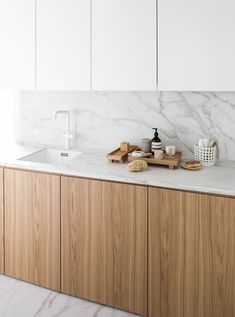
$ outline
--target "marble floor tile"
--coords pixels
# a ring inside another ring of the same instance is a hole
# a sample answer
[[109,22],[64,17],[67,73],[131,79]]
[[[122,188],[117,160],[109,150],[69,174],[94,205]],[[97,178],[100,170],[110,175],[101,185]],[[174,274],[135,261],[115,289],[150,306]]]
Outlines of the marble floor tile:
[[65,295],[27,283],[15,279],[0,275],[0,317],[136,317],[136,315],[121,311],[80,299]]

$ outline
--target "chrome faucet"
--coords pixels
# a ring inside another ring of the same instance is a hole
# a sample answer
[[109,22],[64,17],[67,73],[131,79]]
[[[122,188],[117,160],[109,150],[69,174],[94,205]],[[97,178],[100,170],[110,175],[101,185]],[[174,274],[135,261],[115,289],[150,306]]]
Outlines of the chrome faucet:
[[54,115],[54,119],[56,119],[60,114],[64,115],[63,114],[67,115],[67,131],[64,132],[65,142],[65,148],[68,149],[70,148],[71,144],[71,142],[70,141],[75,138],[75,132],[71,133],[71,115],[69,111],[65,110],[58,110],[60,111],[56,111]]

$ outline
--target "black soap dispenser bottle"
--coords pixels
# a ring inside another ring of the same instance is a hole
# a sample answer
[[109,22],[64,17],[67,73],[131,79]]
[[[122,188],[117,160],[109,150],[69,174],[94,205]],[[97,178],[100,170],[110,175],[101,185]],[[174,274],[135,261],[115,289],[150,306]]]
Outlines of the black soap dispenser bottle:
[[154,137],[151,142],[151,150],[153,154],[155,150],[161,150],[162,144],[161,145],[161,140],[158,136],[158,130],[157,128],[153,128],[154,131],[155,129]]

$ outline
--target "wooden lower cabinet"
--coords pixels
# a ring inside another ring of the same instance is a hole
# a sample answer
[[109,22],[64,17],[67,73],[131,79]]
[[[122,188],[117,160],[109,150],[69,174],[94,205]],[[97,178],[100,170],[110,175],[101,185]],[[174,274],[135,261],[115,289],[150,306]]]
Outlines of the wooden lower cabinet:
[[0,274],[4,274],[4,217],[3,200],[3,168],[0,168]]
[[70,177],[62,177],[61,190],[61,195],[62,251],[62,269],[61,280],[62,292],[129,311],[141,314],[146,314],[147,304],[147,187],[129,185],[103,181],[82,179]]
[[201,194],[183,192],[163,189],[149,188],[149,238],[148,291],[148,305],[149,317],[235,317],[235,199]]
[[235,199],[210,195],[147,187],[96,180],[78,178],[4,168],[0,168],[0,272],[10,276],[72,295],[149,317],[235,317]]
[[5,214],[5,273],[10,276],[49,288],[56,290],[60,290],[60,176],[27,171],[17,170],[7,168],[4,172]]

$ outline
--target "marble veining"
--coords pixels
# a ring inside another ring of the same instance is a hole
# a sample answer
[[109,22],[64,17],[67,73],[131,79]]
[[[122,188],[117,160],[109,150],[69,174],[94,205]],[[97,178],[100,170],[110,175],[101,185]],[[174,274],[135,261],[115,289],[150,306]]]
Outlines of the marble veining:
[[73,150],[81,151],[83,153],[65,164],[48,164],[36,162],[32,162],[18,159],[31,154],[41,149],[37,148],[31,148],[20,146],[16,144],[12,144],[2,148],[2,152],[0,155],[0,166],[3,166],[33,170],[87,178],[107,180],[135,184],[175,189],[209,193],[224,195],[235,196],[235,161],[228,161],[218,160],[215,166],[207,167],[203,167],[202,170],[195,172],[188,171],[181,168],[173,170],[160,166],[149,166],[147,171],[139,173],[130,173],[127,168],[127,163],[123,164],[112,164],[107,162],[105,150],[97,149],[74,148]]
[[183,151],[185,156],[192,156],[193,146],[200,137],[213,137],[218,145],[220,159],[235,160],[235,93],[221,92],[134,92],[59,92],[20,92],[18,135],[17,140],[23,144],[58,146],[63,145],[64,141],[62,137],[65,126],[65,120],[61,118],[55,121],[52,114],[59,109],[71,110],[77,128],[75,146],[105,149],[114,149],[122,140],[127,140],[134,144],[140,145],[140,138],[153,136],[152,127],[158,127],[163,144],[176,144],[178,148]]
[[137,317],[137,315],[114,309],[77,298],[65,295],[21,281],[1,275],[0,276],[0,316],[3,317]]

